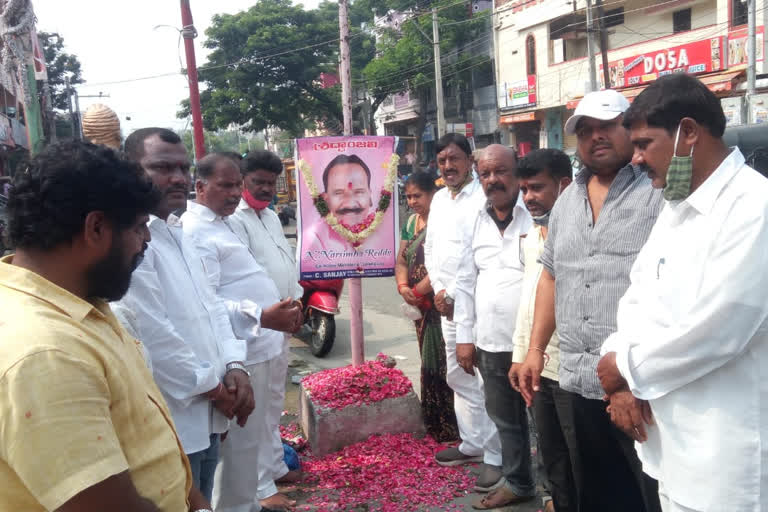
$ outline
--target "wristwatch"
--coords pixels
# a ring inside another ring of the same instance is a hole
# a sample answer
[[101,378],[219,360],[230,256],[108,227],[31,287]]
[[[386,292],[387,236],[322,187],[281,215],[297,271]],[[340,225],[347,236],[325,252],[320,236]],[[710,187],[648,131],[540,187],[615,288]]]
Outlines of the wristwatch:
[[213,512],[212,510],[208,509],[198,509],[194,511],[192,512]]
[[444,297],[444,300],[445,304],[450,305],[454,304],[454,299],[450,296],[446,294]]
[[250,373],[242,363],[238,362],[231,362],[227,364],[226,365],[226,372],[228,372],[232,370],[240,370],[250,377]]

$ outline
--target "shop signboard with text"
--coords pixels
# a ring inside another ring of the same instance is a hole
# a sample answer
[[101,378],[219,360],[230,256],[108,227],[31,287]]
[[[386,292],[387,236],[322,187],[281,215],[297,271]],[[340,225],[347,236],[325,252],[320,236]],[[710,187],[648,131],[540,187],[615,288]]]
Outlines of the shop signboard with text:
[[536,75],[528,75],[526,79],[512,82],[505,82],[501,85],[499,93],[499,108],[504,109],[515,109],[535,106],[537,101],[536,82]]
[[[728,37],[728,49],[727,64],[728,68],[732,68],[742,66],[746,66],[748,62],[747,47],[747,38],[748,32],[746,28],[741,29],[729,32]],[[756,28],[756,62],[760,62],[764,60],[763,48],[764,36],[764,26],[760,26]]]
[[[651,52],[647,52],[608,63],[611,88],[633,87],[649,83],[665,75],[675,73],[686,73],[694,75],[720,71],[725,68],[724,41],[723,35],[707,39]],[[604,88],[602,68],[601,64],[600,69],[601,84]]]

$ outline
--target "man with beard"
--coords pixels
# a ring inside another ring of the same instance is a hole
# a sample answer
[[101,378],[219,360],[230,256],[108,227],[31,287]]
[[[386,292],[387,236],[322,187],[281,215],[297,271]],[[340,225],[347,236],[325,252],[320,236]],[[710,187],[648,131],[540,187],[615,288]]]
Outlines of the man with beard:
[[[324,171],[322,178],[324,189],[322,196],[328,206],[330,213],[334,215],[338,221],[347,227],[351,228],[365,222],[372,213],[373,201],[370,187],[371,179],[371,172],[367,165],[357,155],[339,155],[329,162]],[[347,251],[353,250],[352,245],[323,222],[312,233],[312,248],[316,249],[321,248],[326,250]]]
[[[534,225],[520,244],[520,261],[524,263],[524,274],[514,335],[514,347],[509,379],[513,387],[519,391],[518,371],[530,348],[530,338],[534,315],[536,288],[543,268],[538,260],[543,250],[550,213],[558,197],[571,182],[572,168],[570,158],[558,149],[540,149],[533,151],[520,161],[517,170],[523,200],[533,219]],[[538,445],[547,479],[545,485],[552,499],[545,504],[545,512],[571,512],[577,510],[577,484],[574,477],[577,458],[571,456],[571,449],[575,455],[576,444],[572,438],[573,428],[573,417],[567,393],[559,388],[559,341],[555,332],[548,343],[545,357],[548,361],[542,372],[539,392],[534,396],[533,409],[538,439]]]
[[4,343],[0,355],[0,499],[1,510],[79,512],[150,512],[209,509],[211,505],[192,487],[189,466],[179,443],[168,408],[145,363],[139,344],[122,329],[105,301],[120,299],[129,288],[132,271],[137,267],[151,237],[146,224],[159,199],[150,182],[137,165],[120,159],[112,150],[86,143],[69,142],[49,146],[18,170],[8,206],[11,238],[18,251],[0,261],[0,336]]
[[[301,325],[301,310],[291,297],[281,300],[278,288],[245,243],[237,235],[230,217],[236,210],[242,196],[242,178],[239,166],[228,154],[213,153],[200,160],[197,167],[196,201],[188,203],[187,210],[182,217],[183,231],[194,239],[195,245],[201,254],[208,278],[216,293],[225,302],[235,335],[247,343],[245,369],[249,374],[254,393],[255,407],[253,417],[243,429],[232,429],[221,449],[223,459],[216,472],[213,501],[217,511],[251,511],[260,507],[281,510],[291,506],[296,502],[278,493],[259,499],[259,489],[268,488],[274,477],[270,472],[260,471],[258,465],[267,458],[261,452],[273,453],[272,438],[268,416],[270,390],[269,371],[272,360],[281,356],[285,341],[285,332],[295,332]],[[260,475],[268,480],[260,482]]]
[[[264,150],[251,152],[239,163],[244,185],[239,205],[231,220],[231,224],[241,239],[246,242],[255,259],[266,271],[277,287],[281,299],[293,299],[301,307],[300,301],[304,291],[298,283],[298,274],[293,250],[286,240],[279,217],[268,205],[275,193],[277,179],[284,169],[279,156]],[[269,393],[266,415],[271,441],[271,450],[266,448],[258,453],[264,457],[258,463],[260,487],[257,493],[258,499],[266,499],[277,494],[276,482],[296,481],[300,475],[298,470],[291,472],[284,461],[284,452],[279,425],[285,401],[285,385],[289,358],[288,333],[286,333],[280,354],[268,362]],[[298,320],[303,324],[303,317]]]
[[514,330],[509,329],[509,318],[516,316],[524,268],[517,251],[522,236],[531,228],[532,220],[520,197],[516,170],[517,164],[514,150],[500,145],[492,145],[483,149],[477,163],[478,177],[487,198],[487,206],[479,212],[470,235],[466,240],[458,272],[454,319],[456,326],[456,354],[458,363],[468,375],[474,376],[476,365],[482,377],[486,409],[497,428],[501,442],[503,483],[487,495],[474,501],[473,508],[485,510],[501,508],[532,500],[535,496],[535,485],[531,470],[531,453],[526,409],[520,393],[512,388],[507,377],[512,358]]
[[161,201],[152,212],[148,225],[152,238],[142,263],[134,273],[129,291],[121,301],[112,305],[117,315],[131,318],[131,326],[150,354],[154,377],[168,404],[178,430],[182,445],[190,461],[194,483],[209,501],[212,495],[214,473],[218,460],[220,436],[230,428],[228,419],[236,416],[239,424],[244,425],[253,407],[253,392],[243,363],[246,354],[245,342],[234,337],[225,305],[215,294],[207,279],[201,258],[188,236],[184,236],[178,216],[186,207],[190,164],[185,148],[177,134],[164,128],[144,128],[133,132],[125,141],[125,151],[130,158],[141,165],[162,195]]
[[443,136],[436,145],[438,166],[447,186],[435,194],[432,201],[425,243],[425,264],[435,296],[435,306],[442,315],[441,324],[446,347],[446,360],[447,366],[446,381],[454,392],[454,405],[461,441],[457,447],[446,448],[436,454],[436,460],[440,465],[451,466],[476,462],[485,462],[474,489],[484,493],[504,484],[504,479],[500,469],[502,462],[501,445],[496,427],[486,412],[481,376],[468,373],[458,364],[456,351],[457,327],[453,320],[453,306],[457,291],[456,278],[465,241],[471,238],[475,220],[486,200],[480,182],[473,178],[471,148],[466,138],[459,134],[451,133]]
[[[754,511],[768,509],[768,424],[766,414],[768,351],[768,275],[764,270],[768,241],[768,181],[749,166],[738,148],[728,148],[722,138],[727,123],[719,99],[700,80],[685,74],[674,74],[655,81],[637,97],[623,119],[635,146],[634,162],[644,167],[667,201],[650,236],[632,268],[631,285],[618,306],[618,329],[605,343],[597,371],[604,389],[611,397],[611,417],[625,432],[646,431],[636,444],[645,471],[658,479],[663,510],[670,512],[725,510]],[[633,403],[642,398],[646,415],[637,415],[632,409],[617,406],[616,397],[625,395],[619,402]]]
[[629,285],[629,272],[631,265],[654,225],[662,203],[661,193],[653,189],[650,181],[642,170],[631,165],[632,147],[628,132],[620,123],[629,103],[621,93],[612,89],[587,94],[565,126],[566,133],[577,135],[579,157],[585,166],[553,206],[549,221],[547,238],[540,260],[544,267],[537,286],[534,320],[529,350],[519,372],[519,387],[529,407],[541,387],[540,379],[545,363],[545,352],[556,326],[560,345],[559,386],[566,391],[574,413],[574,435],[581,467],[579,496],[580,510],[591,511],[653,512],[659,509],[656,483],[643,474],[632,440],[612,424],[602,399],[604,394],[596,373],[601,344],[616,330],[617,303]]

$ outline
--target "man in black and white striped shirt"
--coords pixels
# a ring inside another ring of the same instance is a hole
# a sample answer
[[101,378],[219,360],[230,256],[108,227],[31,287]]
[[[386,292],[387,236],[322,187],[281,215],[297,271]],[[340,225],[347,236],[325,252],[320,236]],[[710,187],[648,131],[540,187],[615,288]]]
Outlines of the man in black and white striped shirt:
[[[660,509],[654,481],[644,475],[631,438],[616,428],[611,422],[596,371],[602,344],[616,329],[616,314],[619,300],[629,286],[629,269],[649,235],[662,205],[662,194],[653,188],[645,173],[630,164],[633,149],[628,132],[621,124],[623,115],[629,104],[625,97],[612,89],[587,94],[565,126],[566,133],[577,135],[579,156],[585,167],[556,202],[550,216],[548,237],[540,260],[544,267],[538,286],[530,348],[520,371],[521,392],[529,404],[538,388],[544,361],[544,350],[556,327],[560,340],[560,387],[569,393],[574,413],[574,433],[581,467],[578,472],[583,476],[579,491],[580,510],[591,511],[654,512]],[[610,405],[630,410],[641,407],[630,396],[625,402]]]

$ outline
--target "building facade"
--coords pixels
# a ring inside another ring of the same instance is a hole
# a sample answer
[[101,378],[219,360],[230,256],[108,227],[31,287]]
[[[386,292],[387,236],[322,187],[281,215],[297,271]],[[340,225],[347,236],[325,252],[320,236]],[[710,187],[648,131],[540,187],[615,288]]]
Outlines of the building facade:
[[[768,122],[768,98],[758,95],[747,113],[744,100],[747,58],[747,3],[741,0],[605,0],[601,11],[593,7],[598,87],[605,87],[598,23],[603,22],[610,87],[622,92],[630,101],[655,79],[668,73],[685,72],[696,75],[720,97],[729,123]],[[494,0],[494,33],[499,133],[503,143],[516,147],[521,154],[542,147],[560,148],[572,154],[576,146],[575,138],[564,135],[563,125],[590,86],[587,52],[586,0]],[[765,8],[768,0],[756,0],[757,32],[756,70],[758,78],[765,73],[766,42],[764,34],[768,13]],[[768,81],[758,80],[758,86],[768,86]]]

